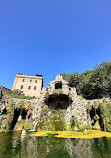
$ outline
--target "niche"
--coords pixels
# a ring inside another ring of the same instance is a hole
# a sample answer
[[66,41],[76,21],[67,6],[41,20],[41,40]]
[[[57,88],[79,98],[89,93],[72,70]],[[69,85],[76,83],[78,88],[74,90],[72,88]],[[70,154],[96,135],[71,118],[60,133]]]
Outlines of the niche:
[[62,82],[57,82],[55,85],[55,89],[62,89]]

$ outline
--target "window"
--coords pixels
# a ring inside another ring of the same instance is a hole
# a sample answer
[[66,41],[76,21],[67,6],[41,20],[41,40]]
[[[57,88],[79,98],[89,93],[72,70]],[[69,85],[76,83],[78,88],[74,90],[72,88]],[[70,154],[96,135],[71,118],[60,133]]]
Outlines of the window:
[[35,80],[35,83],[37,83],[37,80]]
[[25,79],[22,79],[22,82],[25,82]]
[[32,82],[32,79],[30,79],[30,82]]
[[36,90],[36,86],[34,86],[34,90]]
[[21,85],[20,89],[23,89],[23,85]]
[[31,88],[31,86],[28,86],[29,91]]

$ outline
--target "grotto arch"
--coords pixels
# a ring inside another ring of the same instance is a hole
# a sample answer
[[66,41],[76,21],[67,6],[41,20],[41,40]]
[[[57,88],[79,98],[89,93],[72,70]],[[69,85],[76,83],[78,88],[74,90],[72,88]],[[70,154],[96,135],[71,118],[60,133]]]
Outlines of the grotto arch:
[[72,103],[72,99],[69,97],[67,96],[69,95],[61,94],[57,95],[59,94],[51,94],[53,95],[49,95],[46,99],[45,102],[51,110],[58,110],[67,109],[68,106]]
[[27,110],[19,108],[16,108],[14,111],[14,116],[12,121],[9,126],[9,130],[14,130],[15,126],[19,119],[19,116],[21,116],[21,119],[25,120],[26,119],[27,111]]
[[56,83],[55,84],[55,89],[62,89],[62,82],[60,81]]
[[93,128],[97,128],[101,130],[104,130],[104,121],[101,115],[101,111],[99,107],[98,108],[92,107],[89,113],[92,123],[91,124]]

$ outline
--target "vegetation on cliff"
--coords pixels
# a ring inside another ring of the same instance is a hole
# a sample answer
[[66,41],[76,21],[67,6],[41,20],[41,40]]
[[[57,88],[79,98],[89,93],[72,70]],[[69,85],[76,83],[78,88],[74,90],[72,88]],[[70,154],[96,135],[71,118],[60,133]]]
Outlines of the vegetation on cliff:
[[46,104],[44,104],[41,115],[41,117],[38,121],[37,128],[37,130],[50,130],[54,131],[57,130],[55,131],[61,130],[59,131],[64,130],[66,129],[66,124],[64,119],[65,113],[65,111],[63,110],[50,110]]
[[9,98],[8,101],[6,108],[4,110],[0,119],[0,129],[5,130],[3,131],[12,130],[22,130],[24,126],[25,129],[31,129],[33,128],[33,124],[31,123],[29,119],[31,115],[32,109],[30,101],[25,100],[21,100],[17,99]]
[[12,120],[13,120],[14,114],[14,100],[12,99],[10,99],[8,103],[8,105],[4,111],[4,112],[1,119],[0,120],[0,129],[7,130],[10,128]]
[[62,73],[63,78],[69,82],[69,86],[74,87],[76,87],[77,93],[87,99],[96,99],[106,97],[111,97],[111,62],[104,62],[101,64],[95,66],[97,67],[94,67],[94,70],[88,70],[83,73],[80,73],[76,72],[72,74],[70,74]]
[[36,97],[35,96],[31,97],[29,96],[25,96],[25,93],[24,95],[23,91],[17,89],[12,91],[8,94],[8,95],[14,98],[25,99],[32,100],[30,99],[35,99]]
[[91,119],[91,123],[93,128],[98,128],[94,125],[96,124],[97,126],[97,123],[99,127],[100,125],[100,129],[106,131],[111,131],[111,102],[107,102],[107,100],[105,99],[100,103],[97,104],[94,100],[93,104],[92,104],[89,102],[88,101],[87,110],[89,114]]

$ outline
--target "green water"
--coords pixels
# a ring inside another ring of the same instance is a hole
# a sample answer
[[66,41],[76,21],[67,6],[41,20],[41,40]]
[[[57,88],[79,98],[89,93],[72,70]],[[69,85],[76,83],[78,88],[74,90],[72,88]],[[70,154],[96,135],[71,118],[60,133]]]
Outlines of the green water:
[[21,132],[9,132],[5,133],[0,133],[0,158],[77,158],[111,158],[111,138],[103,138],[86,140],[82,139],[62,139],[54,138],[54,137],[50,135],[47,137],[29,137],[31,136],[21,137]]

